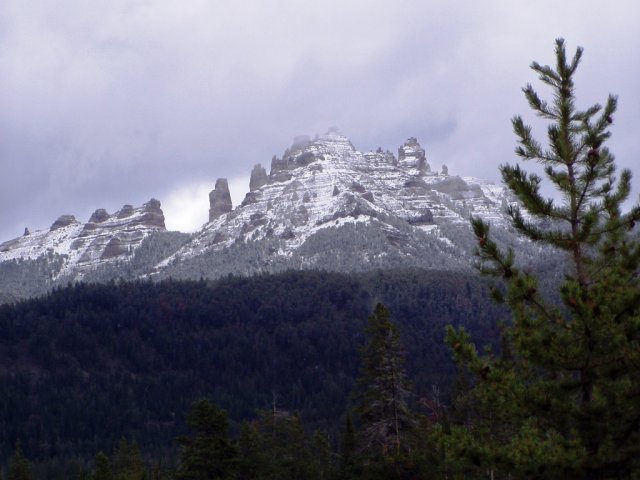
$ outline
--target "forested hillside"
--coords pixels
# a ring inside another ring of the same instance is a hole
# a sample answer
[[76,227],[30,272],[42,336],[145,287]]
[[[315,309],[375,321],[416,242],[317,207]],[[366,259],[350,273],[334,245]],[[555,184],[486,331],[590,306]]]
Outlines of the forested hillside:
[[336,440],[359,369],[359,350],[363,343],[365,323],[376,302],[384,302],[391,311],[407,351],[407,369],[418,397],[437,385],[446,396],[456,369],[443,339],[446,325],[464,326],[479,340],[493,341],[497,336],[496,321],[507,315],[488,299],[486,288],[476,277],[432,271],[398,271],[351,275],[316,272],[293,272],[249,278],[227,278],[214,282],[145,282],[99,285],[80,284],[59,289],[42,298],[0,307],[0,439],[2,458],[7,458],[18,438],[27,457],[37,462],[78,457],[87,461],[100,450],[111,451],[123,436],[138,443],[143,453],[157,457],[173,448],[175,436],[185,431],[184,416],[195,399],[207,397],[229,412],[230,418],[237,422],[254,416],[257,409],[276,407],[285,411],[298,411],[307,426],[331,431]]

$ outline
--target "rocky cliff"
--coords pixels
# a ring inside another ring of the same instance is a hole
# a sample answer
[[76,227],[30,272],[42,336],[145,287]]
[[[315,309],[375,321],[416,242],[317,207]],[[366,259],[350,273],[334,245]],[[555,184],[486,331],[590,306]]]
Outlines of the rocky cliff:
[[165,232],[163,214],[158,201],[153,199],[137,209],[128,204],[113,214],[98,208],[84,224],[71,215],[63,215],[54,222],[49,230],[29,232],[0,246],[0,302],[3,290],[11,289],[11,298],[19,297],[23,291],[16,283],[42,283],[36,293],[58,282],[81,279],[98,281],[145,276],[156,278],[214,278],[229,274],[247,275],[291,269],[321,269],[347,272],[389,268],[414,267],[459,270],[472,269],[475,244],[469,223],[472,214],[490,221],[495,239],[518,249],[520,257],[540,263],[547,254],[534,245],[523,241],[510,230],[506,209],[514,200],[504,188],[478,179],[455,175],[446,167],[436,168],[416,138],[410,137],[398,150],[398,157],[389,151],[359,152],[347,138],[335,130],[314,138],[299,135],[283,154],[272,158],[269,173],[260,163],[253,166],[247,192],[241,204],[233,207],[227,179],[219,178],[210,194],[209,221],[194,235]]
[[49,229],[31,232],[26,231],[23,236],[0,244],[0,262],[15,260],[35,260],[44,255],[61,257],[63,264],[58,274],[85,271],[106,263],[125,259],[132,254],[145,238],[154,232],[165,230],[164,217],[159,200],[153,199],[138,208],[126,204],[118,211],[112,214],[101,208],[96,210],[84,224],[71,215],[63,215],[53,222]]
[[[191,241],[156,266],[154,275],[180,277],[218,276],[230,273],[248,274],[292,268],[319,268],[348,271],[405,266],[421,266],[427,268],[470,268],[474,243],[469,226],[469,215],[478,215],[492,222],[496,228],[507,228],[506,206],[514,201],[502,187],[476,179],[451,175],[445,166],[440,173],[431,169],[424,150],[416,138],[410,138],[398,149],[398,157],[388,151],[360,152],[339,132],[333,130],[313,139],[305,136],[297,136],[281,157],[273,156],[269,173],[259,164],[253,168],[248,192],[241,205],[222,213],[220,209]],[[222,187],[216,184],[214,200],[219,190],[229,195],[225,180]]]

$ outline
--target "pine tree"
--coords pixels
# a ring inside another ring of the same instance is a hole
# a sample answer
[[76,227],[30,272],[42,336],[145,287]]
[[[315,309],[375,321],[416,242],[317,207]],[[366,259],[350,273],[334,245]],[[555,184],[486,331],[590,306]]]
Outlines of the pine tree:
[[94,459],[95,466],[95,470],[92,476],[92,480],[112,480],[113,476],[109,460],[106,454],[99,452]]
[[145,480],[147,477],[147,469],[139,449],[135,442],[130,443],[123,437],[119,442],[112,458],[113,474],[114,480]]
[[31,465],[24,455],[19,441],[17,441],[14,454],[10,458],[8,463],[7,478],[9,480],[31,480],[32,478]]
[[229,437],[229,424],[226,412],[220,409],[206,399],[202,399],[195,402],[187,416],[187,423],[193,431],[193,436],[178,437],[178,442],[183,448],[179,468],[176,474],[177,479],[191,480],[208,479],[226,479],[231,477],[236,467],[237,459],[237,453]]
[[640,283],[640,245],[634,223],[640,219],[639,205],[623,215],[621,207],[630,194],[631,172],[624,169],[617,178],[614,157],[604,145],[609,136],[618,99],[610,95],[604,107],[597,104],[581,112],[575,107],[574,76],[583,54],[580,47],[569,62],[563,39],[556,40],[556,67],[531,64],[541,81],[553,90],[553,101],[545,102],[529,84],[523,90],[530,106],[540,117],[548,121],[548,147],[544,148],[533,137],[532,129],[517,115],[512,122],[518,141],[516,154],[525,161],[533,160],[543,165],[545,177],[559,193],[560,201],[546,198],[541,193],[542,177],[524,171],[520,166],[502,165],[502,180],[517,197],[527,213],[515,206],[508,208],[514,227],[528,239],[566,251],[569,267],[559,293],[561,304],[542,297],[536,276],[516,267],[513,250],[504,251],[490,238],[489,225],[479,219],[472,219],[482,271],[503,278],[506,289],[494,291],[496,298],[507,303],[513,314],[512,324],[505,328],[503,355],[479,355],[466,332],[450,328],[446,337],[458,360],[476,375],[475,397],[478,411],[469,429],[453,431],[458,442],[448,442],[449,450],[465,462],[462,468],[508,472],[513,478],[637,478],[640,474]]
[[243,422],[241,426],[238,442],[239,457],[238,472],[238,478],[241,480],[250,480],[256,478],[261,478],[268,462],[267,455],[263,448],[264,439],[258,427],[255,422]]
[[310,454],[312,460],[310,468],[310,480],[329,480],[335,477],[336,472],[332,458],[331,442],[329,436],[324,432],[320,431],[316,431],[310,441]]
[[318,472],[311,453],[300,416],[296,413],[281,411],[275,408],[265,411],[260,411],[257,419],[243,424],[239,441],[240,460],[238,478],[247,479],[273,479],[273,480],[306,478],[311,479],[318,477]]
[[346,480],[355,477],[357,472],[356,451],[357,446],[356,435],[351,412],[349,410],[346,417],[340,452],[340,478]]
[[411,450],[411,439],[416,423],[415,417],[409,406],[410,388],[408,379],[404,369],[404,354],[397,326],[391,320],[389,311],[383,304],[377,304],[365,330],[367,341],[361,352],[362,362],[362,374],[359,380],[361,390],[357,411],[360,421],[359,456],[372,466],[378,464],[384,472],[389,466],[400,470],[402,461]]

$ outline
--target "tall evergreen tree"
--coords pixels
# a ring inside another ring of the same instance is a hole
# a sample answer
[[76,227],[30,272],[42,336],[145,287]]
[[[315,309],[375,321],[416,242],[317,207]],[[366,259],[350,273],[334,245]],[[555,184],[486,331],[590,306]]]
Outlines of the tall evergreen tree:
[[333,455],[330,438],[325,432],[320,431],[316,431],[310,441],[310,449],[311,457],[310,480],[330,480],[336,477],[336,470],[332,459]]
[[147,469],[137,444],[134,442],[130,443],[123,437],[119,442],[117,447],[114,452],[112,459],[112,463],[114,475],[114,480],[147,480]]
[[195,402],[187,416],[187,423],[193,431],[193,435],[177,438],[183,449],[179,467],[176,475],[176,479],[193,480],[204,480],[217,479],[221,480],[232,478],[235,473],[237,458],[237,452],[229,437],[229,422],[226,412],[220,409],[204,398]]
[[384,469],[394,465],[399,468],[402,461],[411,450],[411,437],[417,421],[409,406],[410,386],[404,367],[404,353],[397,326],[391,321],[389,310],[383,304],[377,304],[365,330],[367,341],[361,352],[362,362],[362,372],[360,382],[359,404],[356,410],[360,420],[359,453],[366,463],[373,465],[379,462]]
[[110,464],[109,459],[103,452],[99,452],[94,459],[95,466],[95,470],[92,476],[92,480],[113,480],[113,475]]
[[272,410],[260,411],[257,419],[251,422],[247,422],[243,425],[239,441],[240,460],[239,471],[239,478],[245,479],[279,480],[304,478],[309,479],[318,478],[319,473],[313,460],[300,416],[296,413],[276,410],[275,406]]
[[503,355],[479,355],[466,332],[450,328],[446,337],[458,360],[476,374],[475,396],[478,410],[469,430],[456,430],[449,439],[449,453],[466,462],[464,469],[509,473],[513,478],[635,478],[640,476],[640,247],[635,223],[640,219],[640,206],[635,206],[627,213],[622,213],[623,204],[631,192],[631,171],[623,170],[616,178],[614,157],[605,146],[618,99],[610,95],[604,107],[597,104],[583,111],[575,107],[574,76],[583,54],[580,47],[569,61],[563,39],[556,40],[556,68],[535,63],[530,66],[553,92],[553,101],[547,102],[528,84],[523,90],[530,107],[542,118],[549,121],[547,148],[534,139],[532,129],[517,115],[512,122],[518,141],[516,154],[525,161],[533,160],[543,165],[546,178],[559,193],[559,200],[545,198],[541,192],[542,177],[525,171],[518,165],[501,166],[502,180],[518,198],[526,211],[512,205],[509,210],[514,227],[529,239],[567,251],[568,267],[559,294],[561,304],[542,297],[536,277],[515,266],[513,250],[503,251],[489,236],[489,225],[479,219],[472,219],[482,271],[503,278],[506,288],[495,291],[497,299],[505,301],[513,313],[512,323],[505,329]]
[[355,477],[358,469],[356,459],[357,440],[351,411],[348,411],[346,416],[344,429],[340,451],[340,480],[346,480]]
[[17,440],[14,454],[10,458],[8,463],[7,478],[9,480],[30,480],[33,478],[30,463],[24,455],[19,441]]

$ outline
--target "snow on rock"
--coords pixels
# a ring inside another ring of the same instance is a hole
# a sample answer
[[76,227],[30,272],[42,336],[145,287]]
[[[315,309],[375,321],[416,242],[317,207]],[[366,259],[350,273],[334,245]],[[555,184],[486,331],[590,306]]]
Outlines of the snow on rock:
[[[186,258],[193,258],[208,252],[222,251],[238,244],[246,244],[272,239],[280,245],[274,255],[292,256],[312,237],[322,230],[343,226],[348,223],[374,224],[385,231],[392,247],[411,251],[412,242],[420,241],[411,235],[439,232],[438,226],[445,224],[468,224],[470,215],[475,214],[506,224],[502,199],[507,197],[503,189],[474,178],[453,176],[445,169],[442,173],[432,172],[423,149],[415,138],[409,138],[399,150],[399,159],[387,151],[362,153],[355,149],[349,139],[333,129],[314,139],[304,136],[297,137],[281,158],[274,156],[268,178],[256,164],[252,172],[250,189],[241,205],[211,217],[210,222],[177,252],[157,265],[157,271]],[[448,247],[456,244],[456,240],[444,237],[439,233],[440,242]],[[398,233],[403,228],[411,233]]]
[[136,209],[127,204],[119,211],[110,216],[105,209],[97,209],[91,216],[87,223],[83,224],[75,219],[74,215],[62,215],[51,226],[49,230],[39,230],[0,244],[0,262],[11,260],[34,260],[46,254],[57,254],[66,259],[61,273],[68,273],[74,270],[92,268],[113,260],[125,258],[135,250],[150,233],[165,229],[163,213],[158,200],[153,199]]
[[227,179],[219,178],[210,194],[209,222],[192,236],[180,242],[160,244],[159,235],[149,239],[152,246],[137,250],[145,238],[166,228],[160,202],[153,199],[137,209],[127,204],[113,214],[98,208],[84,225],[69,214],[59,217],[48,230],[25,232],[24,236],[0,244],[0,261],[51,257],[59,267],[51,278],[90,278],[89,270],[121,275],[134,252],[144,253],[144,271],[139,258],[134,275],[173,276],[177,278],[216,277],[227,273],[244,274],[290,268],[322,268],[346,271],[413,266],[438,269],[470,268],[474,242],[469,223],[470,216],[480,216],[505,231],[503,238],[512,243],[518,241],[507,232],[509,223],[505,211],[516,201],[504,188],[475,178],[452,175],[445,166],[440,173],[431,169],[424,150],[416,138],[410,137],[398,150],[398,157],[389,151],[361,152],[341,133],[334,129],[314,138],[299,135],[282,155],[272,157],[269,174],[259,163],[253,167],[247,193],[242,203],[233,209]]
[[215,188],[209,194],[210,207],[209,214],[209,221],[211,222],[223,214],[231,211],[233,207],[229,188],[227,178],[220,178],[216,181]]

